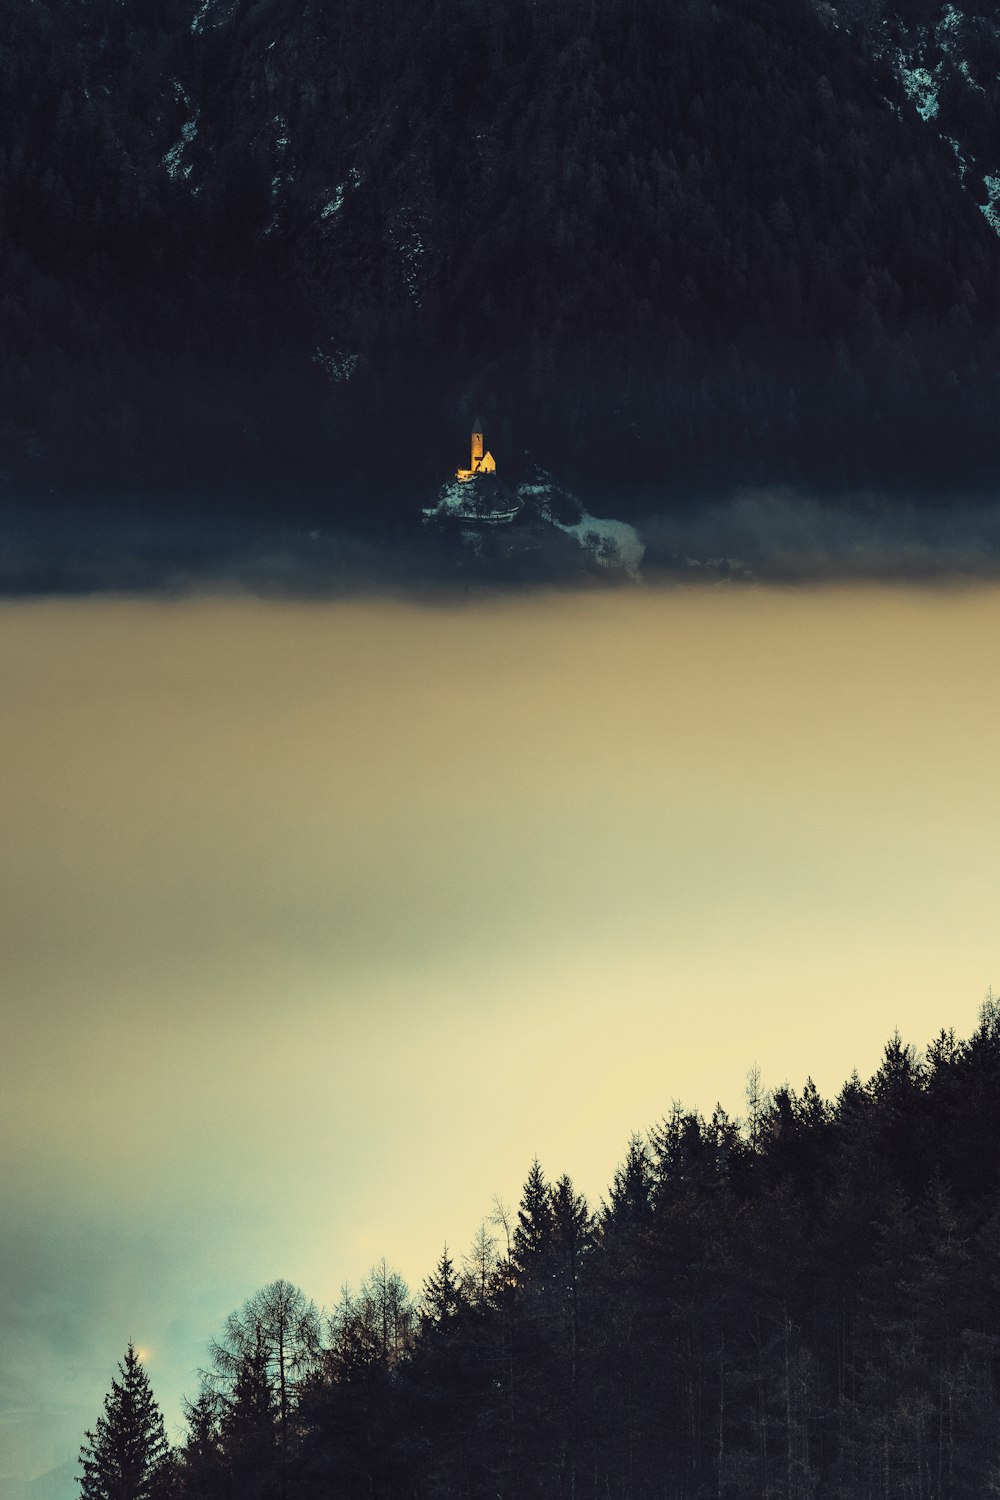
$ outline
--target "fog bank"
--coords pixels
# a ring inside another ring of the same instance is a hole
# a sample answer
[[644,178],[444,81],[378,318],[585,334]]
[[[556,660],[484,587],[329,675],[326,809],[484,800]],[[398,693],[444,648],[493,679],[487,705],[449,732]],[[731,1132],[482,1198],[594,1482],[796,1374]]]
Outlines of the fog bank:
[[417,1287],[446,1241],[459,1252],[498,1193],[515,1199],[535,1152],[551,1176],[566,1169],[596,1202],[628,1141],[678,1099],[740,1111],[745,1070],[834,1092],[854,1065],[870,1073],[892,1028],[921,1044],[943,1024],[967,1030],[996,968],[996,748],[1000,734],[1000,589],[729,589],[562,594],[426,607],[374,599],[319,603],[228,598],[8,602],[0,607],[0,953],[2,957],[0,1284],[0,1478],[29,1478],[72,1457],[130,1336],[150,1349],[149,1373],[172,1422],[223,1317],[260,1285],[282,1274],[327,1304],[383,1254]]

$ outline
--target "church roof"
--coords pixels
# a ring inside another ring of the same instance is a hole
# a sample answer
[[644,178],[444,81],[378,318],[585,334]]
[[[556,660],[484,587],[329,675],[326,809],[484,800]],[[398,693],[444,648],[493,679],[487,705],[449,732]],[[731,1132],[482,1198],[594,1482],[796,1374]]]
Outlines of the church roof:
[[471,432],[482,435],[483,429],[481,418],[477,415],[474,420]]

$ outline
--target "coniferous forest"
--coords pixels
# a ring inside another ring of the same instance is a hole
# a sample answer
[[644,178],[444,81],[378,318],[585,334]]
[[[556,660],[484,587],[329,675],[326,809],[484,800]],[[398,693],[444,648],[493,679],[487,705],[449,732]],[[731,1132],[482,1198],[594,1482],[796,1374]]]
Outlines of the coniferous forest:
[[[266,1286],[229,1317],[210,1345],[201,1389],[187,1404],[187,1435],[168,1456],[147,1378],[131,1347],[83,1452],[83,1500],[288,1500],[464,1497],[699,1500],[703,1497],[857,1500],[982,1500],[1000,1485],[1000,1005],[989,996],[967,1041],[942,1031],[921,1055],[895,1035],[870,1081],[853,1076],[830,1102],[811,1084],[765,1092],[751,1073],[745,1120],[673,1110],[646,1135],[632,1140],[603,1201],[589,1206],[565,1174],[553,1181],[533,1162],[516,1210],[497,1202],[463,1256],[446,1248],[416,1298],[384,1261],[327,1316],[287,1281]],[[115,1465],[118,1452],[133,1466],[126,1477]]]
[[[948,58],[933,40],[939,8],[922,0],[727,0],[547,0],[382,0],[377,8],[346,0],[8,0],[0,49],[0,496],[258,503],[388,527],[413,515],[415,493],[441,483],[479,410],[508,479],[531,461],[635,514],[747,483],[924,493],[992,485],[1000,362],[999,237],[989,218],[997,136],[1000,39],[992,7],[975,0],[957,11]],[[932,121],[921,117],[889,60],[921,39],[940,88]]]

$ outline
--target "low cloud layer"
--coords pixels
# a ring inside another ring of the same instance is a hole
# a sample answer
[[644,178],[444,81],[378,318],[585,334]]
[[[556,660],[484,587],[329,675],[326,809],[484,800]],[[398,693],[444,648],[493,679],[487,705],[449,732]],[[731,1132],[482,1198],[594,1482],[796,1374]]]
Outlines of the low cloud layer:
[[1000,591],[968,589],[731,589],[545,594],[461,606],[209,598],[9,601],[0,606],[2,1035],[0,1039],[0,1346],[0,1476],[11,1485],[71,1459],[130,1337],[149,1348],[149,1372],[172,1425],[225,1314],[265,1282],[284,1275],[328,1305],[383,1254],[417,1287],[445,1241],[467,1246],[495,1191],[514,1199],[535,1152],[553,1175],[567,1169],[595,1201],[629,1139],[678,1098],[739,1111],[746,1068],[835,1091],[853,1065],[870,1070],[895,1025],[919,1044],[945,1024],[965,1029],[994,973]]
[[[414,504],[413,525],[382,536],[278,521],[196,509],[106,507],[48,511],[9,505],[0,510],[0,597],[74,596],[105,592],[181,595],[229,587],[264,597],[339,598],[371,592],[421,598],[566,585],[632,583],[628,571],[605,568],[556,531],[541,537],[517,525],[500,535],[488,532],[486,551],[456,531],[440,533],[417,526],[419,506]],[[636,524],[646,548],[641,572],[646,583],[670,586],[708,581],[808,583],[817,582],[994,580],[1000,573],[1000,502],[988,495],[899,498],[867,494],[825,499],[788,490],[748,490],[724,500],[677,503],[643,515],[611,496],[592,502],[608,518],[627,514]]]
[[806,583],[815,581],[993,579],[1000,573],[1000,506],[994,498],[959,496],[908,501],[873,495],[849,496],[835,502],[785,491],[747,491],[725,502],[705,504],[647,518],[641,527],[650,547],[650,563],[668,573],[681,566],[737,578],[755,575],[765,580]]

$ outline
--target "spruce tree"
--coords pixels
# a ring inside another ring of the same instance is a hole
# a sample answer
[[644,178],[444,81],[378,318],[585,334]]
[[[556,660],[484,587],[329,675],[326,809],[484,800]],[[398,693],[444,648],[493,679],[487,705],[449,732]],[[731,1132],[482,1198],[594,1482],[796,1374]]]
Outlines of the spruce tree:
[[455,1272],[454,1264],[446,1244],[433,1274],[425,1278],[423,1292],[423,1306],[421,1312],[421,1321],[424,1328],[428,1326],[444,1330],[457,1313],[461,1305],[461,1283]]
[[178,1456],[178,1473],[180,1492],[185,1500],[217,1500],[226,1488],[226,1465],[221,1440],[219,1416],[220,1399],[208,1386],[204,1386],[193,1401],[184,1401],[184,1407],[188,1430]]
[[123,1361],[118,1367],[121,1379],[113,1381],[94,1431],[86,1431],[79,1461],[82,1471],[79,1481],[81,1500],[157,1500],[166,1490],[170,1456],[163,1418],[138,1355],[130,1341]]
[[541,1165],[536,1158],[533,1162],[523,1192],[513,1236],[511,1261],[517,1274],[524,1281],[539,1274],[549,1255],[553,1233],[553,1212],[551,1190],[546,1182]]

